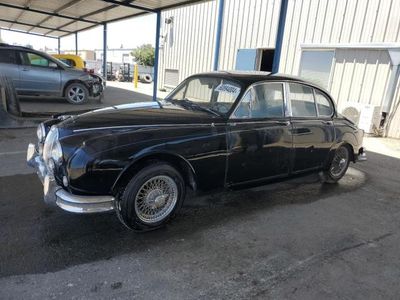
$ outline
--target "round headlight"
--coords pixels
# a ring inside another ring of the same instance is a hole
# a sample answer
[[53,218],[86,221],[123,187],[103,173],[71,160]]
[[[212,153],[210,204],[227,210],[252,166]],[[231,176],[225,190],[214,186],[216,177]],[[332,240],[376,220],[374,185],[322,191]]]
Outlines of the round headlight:
[[61,163],[63,155],[62,150],[62,148],[60,143],[57,139],[53,144],[51,150],[51,158],[57,163]]
[[39,143],[43,143],[45,139],[46,134],[45,131],[45,126],[41,123],[37,128],[37,136]]
[[57,163],[61,160],[62,156],[62,151],[61,146],[58,140],[58,130],[56,126],[52,126],[49,132],[46,137],[43,149],[43,158],[46,163],[48,163],[49,158],[53,158],[56,163]]

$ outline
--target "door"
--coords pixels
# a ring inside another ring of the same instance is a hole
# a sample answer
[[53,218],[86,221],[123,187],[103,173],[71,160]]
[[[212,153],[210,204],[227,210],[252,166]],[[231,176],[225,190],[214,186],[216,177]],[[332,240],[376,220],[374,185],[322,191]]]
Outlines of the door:
[[324,93],[315,90],[311,87],[306,85],[295,83],[288,83],[292,126],[293,146],[293,173],[297,173],[310,170],[321,168],[327,159],[329,151],[334,143],[335,137],[335,132],[332,120],[333,114],[333,107],[331,102]]
[[290,165],[290,155],[292,147],[291,126],[289,119],[285,113],[286,109],[284,93],[284,84],[279,82],[257,84],[250,88],[242,98],[235,111],[228,122],[228,154],[227,175],[226,182],[229,185],[267,179],[268,178],[283,177],[289,175]]
[[61,91],[61,70],[57,64],[45,57],[33,52],[21,51],[20,54],[21,65],[19,67],[20,74],[19,93],[22,94],[32,94],[59,95]]
[[0,76],[6,76],[12,80],[15,87],[17,88],[19,78],[19,74],[18,67],[15,54],[15,50],[9,49],[1,49],[0,47]]

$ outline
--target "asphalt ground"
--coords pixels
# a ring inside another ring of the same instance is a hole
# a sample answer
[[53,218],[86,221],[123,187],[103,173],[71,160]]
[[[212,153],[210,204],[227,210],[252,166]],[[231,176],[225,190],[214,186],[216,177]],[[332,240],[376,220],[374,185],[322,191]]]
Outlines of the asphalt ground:
[[64,212],[55,207],[47,207],[42,201],[42,186],[32,171],[24,165],[26,143],[35,136],[33,130],[0,131],[0,299],[49,299],[53,298],[102,299],[250,299],[399,299],[400,262],[399,249],[400,199],[399,184],[400,159],[369,152],[367,162],[353,166],[339,184],[322,186],[316,175],[239,191],[220,192],[201,197],[189,197],[175,220],[166,227],[159,230],[142,234],[133,233],[121,226],[113,213],[94,215],[76,215]]
[[21,112],[36,113],[51,112],[60,113],[67,111],[93,109],[128,103],[144,101],[152,101],[152,97],[148,95],[123,88],[118,87],[118,85],[124,86],[130,83],[125,83],[111,82],[105,89],[101,103],[98,102],[98,98],[90,98],[87,103],[80,105],[75,105],[68,103],[64,98],[42,97],[41,98],[35,97],[27,97],[20,99]]

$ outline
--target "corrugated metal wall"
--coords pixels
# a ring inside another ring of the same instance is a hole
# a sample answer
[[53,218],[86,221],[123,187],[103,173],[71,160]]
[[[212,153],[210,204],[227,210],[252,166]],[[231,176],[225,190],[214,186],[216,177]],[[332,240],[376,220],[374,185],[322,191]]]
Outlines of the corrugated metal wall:
[[[162,23],[161,34],[167,38],[163,38],[163,47],[160,51],[160,86],[164,86],[165,76],[165,69],[179,70],[179,81],[181,81],[190,75],[201,72],[212,70],[215,41],[217,14],[217,2],[215,1],[207,1],[174,9],[163,11],[162,16]],[[167,25],[164,20],[173,16],[173,24]]]
[[301,50],[300,44],[312,44],[365,43],[392,42],[400,42],[400,4],[399,0],[311,0],[290,0],[288,6],[287,19],[283,44],[283,51],[281,59],[280,71],[284,73],[293,74],[297,74],[299,66]]
[[[164,85],[165,69],[179,69],[179,79],[182,80],[188,76],[197,73],[212,70],[216,34],[218,2],[213,0],[162,12],[162,20],[171,17],[175,18],[172,31],[170,25],[166,25],[163,21],[161,33],[168,36],[164,39],[164,45],[161,51],[160,72],[160,86]],[[225,0],[224,15],[221,42],[219,69],[224,70],[234,69],[237,50],[243,48],[274,48],[280,5],[280,0]],[[171,41],[171,31],[173,36]]]
[[380,106],[385,96],[391,68],[390,63],[390,58],[386,50],[345,49],[337,49],[335,52],[334,64],[331,73],[331,86],[330,91],[336,102],[340,111],[346,104],[346,102],[355,102]]
[[224,17],[222,34],[221,39],[221,46],[219,66],[219,70],[230,70],[235,68],[237,49],[256,48],[274,48],[280,7],[280,0],[225,0]]
[[[400,42],[400,0],[394,0],[293,0],[289,1],[283,45],[283,52],[281,58],[280,72],[298,75],[301,55],[301,44],[348,44],[394,42]],[[381,105],[385,98],[392,69],[389,56],[387,50],[346,49],[336,49],[331,75],[330,91],[338,104],[339,110],[344,107],[347,101]],[[390,136],[400,138],[400,112],[393,117],[388,130]]]
[[[400,42],[400,0],[289,0],[280,67],[280,73],[298,75],[301,56],[301,44],[347,44]],[[164,82],[165,69],[179,69],[179,81],[194,73],[212,70],[217,18],[218,1],[213,0],[162,12],[163,21],[166,17],[174,16],[173,43],[169,44],[168,37],[161,53],[160,85]],[[384,99],[387,92],[388,80],[392,71],[387,50],[347,49],[336,49],[331,75],[329,87],[340,108],[348,101],[380,105]],[[281,0],[225,0],[224,16],[221,45],[219,69],[225,70],[234,69],[237,50],[243,48],[274,48]],[[400,137],[400,122],[395,119],[400,117],[399,111],[388,129],[391,136]],[[167,32],[165,23],[161,32]]]

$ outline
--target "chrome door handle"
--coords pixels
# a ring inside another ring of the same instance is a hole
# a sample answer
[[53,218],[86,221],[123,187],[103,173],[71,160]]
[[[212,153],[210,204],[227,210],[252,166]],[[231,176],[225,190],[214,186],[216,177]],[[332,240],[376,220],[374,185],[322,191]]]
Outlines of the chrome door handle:
[[290,121],[277,121],[276,124],[279,125],[289,126],[290,125]]
[[333,125],[333,122],[331,121],[323,121],[321,122],[325,125]]

